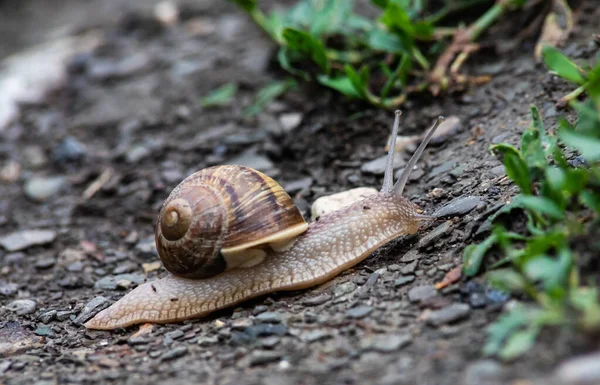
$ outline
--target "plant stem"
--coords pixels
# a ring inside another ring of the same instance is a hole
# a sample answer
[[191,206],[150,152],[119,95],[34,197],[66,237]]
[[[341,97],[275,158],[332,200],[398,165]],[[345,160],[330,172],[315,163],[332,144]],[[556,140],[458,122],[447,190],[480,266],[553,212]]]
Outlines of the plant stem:
[[468,30],[468,35],[470,40],[473,41],[477,40],[481,34],[487,30],[493,23],[505,13],[508,8],[507,1],[498,1],[495,5],[490,8],[471,25]]
[[560,99],[561,104],[562,103],[569,104],[574,100],[578,98],[585,90],[585,85],[584,85],[577,88],[571,92]]
[[424,56],[416,46],[412,46],[411,53],[415,59],[421,66],[423,69],[428,70],[430,69],[430,64]]

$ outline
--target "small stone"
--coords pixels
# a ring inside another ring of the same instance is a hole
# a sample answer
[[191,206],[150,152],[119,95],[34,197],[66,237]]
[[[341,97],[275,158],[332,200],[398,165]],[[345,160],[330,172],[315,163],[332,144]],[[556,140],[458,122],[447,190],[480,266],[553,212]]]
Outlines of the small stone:
[[185,334],[183,331],[179,330],[175,330],[165,334],[165,337],[174,340],[181,338]]
[[137,163],[144,159],[145,158],[150,155],[151,151],[146,147],[142,145],[137,145],[128,150],[125,156],[125,158],[127,162],[132,164]]
[[284,336],[287,332],[287,327],[283,324],[274,324],[265,323],[261,324],[255,325],[246,329],[244,333],[254,338],[268,336],[273,335]]
[[198,338],[198,345],[204,347],[210,346],[215,344],[218,343],[218,337],[216,336],[203,336]]
[[478,292],[471,292],[469,296],[469,305],[473,308],[480,308],[485,307],[487,303],[487,299],[484,293]]
[[495,361],[490,359],[485,359],[481,360],[478,360],[468,365],[465,371],[465,385],[474,385],[497,384],[502,383],[503,369],[502,365]]
[[299,126],[302,120],[303,116],[301,113],[286,113],[279,116],[279,122],[284,133],[288,133],[290,132]]
[[438,295],[437,291],[434,286],[428,285],[420,285],[422,286],[417,286],[410,289],[408,293],[408,298],[410,302],[419,302],[427,300],[434,297]]
[[312,330],[304,333],[301,335],[301,339],[309,343],[333,337],[330,333],[324,330],[320,329],[315,329],[317,330]]
[[450,116],[445,118],[447,119],[440,124],[436,131],[431,138],[430,143],[432,145],[437,145],[443,143],[450,137],[456,134],[462,130],[463,126],[460,119],[456,116]]
[[116,286],[120,289],[124,289],[124,290],[128,289],[132,286],[133,282],[129,280],[124,279],[120,279],[122,280],[117,281]]
[[55,177],[33,177],[26,182],[24,188],[26,196],[35,201],[41,202],[45,201],[60,191],[65,184],[65,178],[60,176]]
[[188,351],[187,347],[181,346],[180,346],[173,349],[169,350],[161,355],[160,358],[161,361],[169,361],[174,359],[179,358],[187,354],[189,352]]
[[162,264],[160,261],[156,261],[156,262],[142,264],[142,267],[145,274],[146,272],[146,274],[157,270],[161,268]]
[[[375,175],[383,175],[385,172],[387,161],[387,156],[383,156],[378,158],[371,161],[365,163],[361,166],[361,170],[363,173]],[[400,156],[394,157],[393,170],[397,169],[403,166],[405,162]]]
[[56,315],[56,319],[61,322],[66,320],[70,318],[74,313],[73,311],[68,310],[65,310],[61,311],[57,311]]
[[414,281],[415,279],[415,277],[411,275],[412,276],[407,276],[401,277],[395,280],[394,283],[394,287],[398,288],[403,286]]
[[256,316],[255,318],[258,322],[265,323],[281,323],[283,320],[281,314],[280,314],[276,312],[265,312]]
[[270,337],[263,338],[260,340],[260,344],[265,348],[270,349],[274,348],[274,347],[281,342],[280,337],[274,336],[268,336]]
[[600,353],[596,352],[591,354],[584,355],[570,359],[561,363],[556,371],[557,377],[561,380],[560,383],[571,385],[590,385],[600,383]]
[[127,288],[133,283],[139,284],[143,282],[145,278],[143,274],[121,274],[117,275],[108,276],[104,277],[95,283],[94,288],[98,289],[109,290],[114,290],[119,288],[119,283],[125,284],[124,280],[125,281],[129,281]]
[[41,257],[43,258],[38,259],[35,264],[36,269],[42,270],[47,269],[48,269],[54,266],[57,260],[53,257]]
[[265,156],[258,154],[256,149],[252,146],[250,149],[243,152],[243,153],[229,161],[228,164],[233,164],[245,166],[255,169],[259,171],[266,172],[273,170],[275,166],[273,162]]
[[335,286],[333,290],[334,297],[340,297],[346,294],[352,293],[356,290],[357,286],[354,282],[345,282]]
[[38,316],[38,320],[45,324],[49,323],[51,321],[56,317],[57,313],[57,311],[55,310],[52,310],[42,313]]
[[258,305],[253,309],[252,313],[253,315],[257,315],[268,310],[268,307],[265,305]]
[[106,297],[98,296],[89,301],[84,307],[80,313],[74,320],[74,324],[83,324],[109,305],[109,301]]
[[117,275],[119,274],[130,273],[135,271],[139,268],[137,264],[133,262],[126,261],[122,263],[121,263],[114,269],[112,273]]
[[[29,330],[19,327],[17,323],[9,322],[0,330],[0,357],[4,358],[25,352],[31,349],[38,348],[44,346],[44,342],[43,338],[34,334]],[[14,364],[12,368],[14,369]]]
[[346,311],[345,316],[351,318],[355,319],[359,319],[363,318],[369,314],[374,310],[371,306],[357,306]]
[[387,266],[387,270],[391,272],[399,271],[401,269],[401,265],[397,264],[392,264]]
[[16,294],[18,290],[18,285],[14,283],[8,283],[4,281],[0,282],[0,295],[7,296],[11,296]]
[[424,248],[430,245],[442,237],[450,232],[452,228],[452,221],[446,221],[424,236],[418,241],[418,248]]
[[435,167],[430,171],[429,176],[431,178],[435,177],[441,174],[445,174],[449,172],[456,164],[456,160],[449,160],[440,165],[436,167]]
[[379,335],[369,339],[365,340],[361,343],[362,348],[366,350],[373,350],[378,351],[384,353],[388,353],[396,351],[408,345],[412,342],[412,337],[407,334],[402,335]]
[[154,236],[150,236],[140,240],[136,245],[135,248],[143,257],[157,257],[158,255],[155,241]]
[[453,200],[434,212],[431,216],[440,217],[447,217],[460,215],[464,215],[466,214],[475,208],[482,202],[482,198],[478,196],[468,196],[464,197],[461,197]]
[[0,245],[9,252],[23,250],[33,246],[43,245],[51,243],[56,239],[57,233],[52,230],[42,230],[35,229],[31,230],[23,230],[9,234],[0,238]]
[[307,177],[289,182],[284,184],[284,189],[287,193],[292,194],[299,192],[306,189],[310,188],[313,183],[313,178],[311,177]]
[[179,20],[179,9],[177,4],[171,1],[165,0],[157,3],[154,7],[154,14],[157,20],[162,24],[168,26],[172,26],[176,24]]
[[306,306],[317,306],[323,304],[327,302],[331,299],[331,295],[330,295],[326,293],[308,299],[302,302]]
[[334,194],[317,198],[311,207],[311,217],[313,221],[320,217],[348,206],[369,196],[378,193],[378,190],[370,187],[359,187]]
[[428,314],[426,321],[430,324],[434,326],[439,326],[457,321],[465,318],[469,315],[470,311],[470,307],[466,304],[459,303],[455,303],[439,310],[433,311]]
[[27,315],[35,312],[37,305],[35,301],[28,299],[18,299],[5,306],[10,311],[14,312],[18,315]]
[[55,335],[51,328],[47,326],[38,326],[34,332],[35,335],[46,337],[54,337]]
[[413,274],[416,269],[419,261],[417,260],[415,260],[411,262],[402,267],[400,271],[404,275]]
[[420,258],[418,251],[416,249],[412,249],[405,254],[404,255],[400,260],[400,262],[406,263],[411,262],[415,260]]
[[29,167],[34,168],[39,168],[43,166],[47,163],[47,159],[46,155],[41,147],[36,145],[32,145],[30,146],[26,146],[23,150],[23,154],[25,162]]
[[53,157],[56,162],[59,163],[77,162],[83,160],[87,154],[87,147],[82,143],[72,136],[66,136],[61,142],[55,149],[53,152]]
[[249,318],[241,318],[233,321],[231,325],[232,330],[244,330],[250,327],[254,324],[253,320]]
[[259,350],[252,352],[250,362],[250,366],[254,366],[261,365],[274,362],[279,361],[282,355],[280,352],[272,351],[267,351]]

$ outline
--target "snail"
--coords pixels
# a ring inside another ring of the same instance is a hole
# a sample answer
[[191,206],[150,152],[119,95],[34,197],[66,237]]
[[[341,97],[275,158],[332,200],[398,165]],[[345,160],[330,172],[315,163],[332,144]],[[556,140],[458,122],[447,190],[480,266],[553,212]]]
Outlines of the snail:
[[365,259],[381,246],[400,236],[417,233],[422,221],[435,218],[419,214],[414,205],[401,194],[409,176],[436,129],[444,119],[441,115],[429,130],[397,181],[393,183],[394,142],[398,131],[400,111],[396,111],[382,188],[380,192],[322,217],[317,221],[307,224],[289,196],[273,179],[255,170],[240,166],[217,166],[202,170],[187,177],[172,191],[160,210],[155,234],[157,249],[164,266],[172,274],[164,278],[142,284],[83,325],[88,328],[108,330],[140,323],[171,323],[202,316],[272,292],[305,289],[325,282]]

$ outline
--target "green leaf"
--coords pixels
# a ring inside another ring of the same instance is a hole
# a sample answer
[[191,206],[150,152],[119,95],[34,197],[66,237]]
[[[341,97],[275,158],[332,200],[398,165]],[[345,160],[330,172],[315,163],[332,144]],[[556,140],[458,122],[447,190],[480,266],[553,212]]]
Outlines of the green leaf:
[[463,271],[467,276],[471,277],[476,275],[479,271],[484,257],[486,253],[490,250],[497,240],[497,236],[493,234],[477,245],[473,244],[466,246],[463,253]]
[[367,39],[367,43],[372,50],[400,54],[409,54],[410,52],[404,42],[398,36],[388,32],[379,28],[373,28],[368,34]]
[[533,345],[539,333],[539,328],[535,327],[530,327],[524,330],[518,331],[511,335],[500,352],[499,357],[504,360],[511,360],[520,356],[529,350]]
[[415,30],[412,21],[407,13],[402,6],[394,2],[388,2],[384,12],[379,19],[381,23],[387,26],[389,29],[403,31],[409,36],[413,36],[415,34]]
[[562,142],[580,152],[588,162],[595,162],[600,160],[600,138],[595,137],[581,133],[577,131],[571,130],[566,127],[562,126],[559,129],[559,136]]
[[296,68],[292,65],[289,57],[290,53],[287,47],[282,47],[278,52],[277,59],[281,67],[285,70],[292,74],[300,77],[306,81],[310,81],[311,77],[309,73],[305,71]]
[[262,88],[257,94],[255,98],[255,102],[251,105],[244,109],[243,115],[247,117],[253,116],[259,114],[267,105],[287,91],[297,85],[293,79],[289,79],[285,81],[280,81],[274,82]]
[[250,12],[254,10],[257,6],[257,0],[228,0],[236,4],[247,12]]
[[571,61],[556,48],[549,46],[545,46],[542,50],[542,56],[544,63],[555,73],[562,78],[583,86],[585,79],[582,74],[581,71],[577,65]]
[[508,312],[500,316],[494,323],[487,327],[487,340],[484,349],[484,355],[494,355],[499,352],[508,336],[510,335],[520,328],[527,325],[529,322],[529,314],[522,304],[518,304]]
[[527,196],[521,195],[514,198],[519,201],[519,205],[533,212],[544,215],[550,218],[555,219],[564,219],[564,212],[551,200],[547,198],[539,196]]
[[580,202],[586,206],[593,210],[597,213],[600,213],[600,194],[593,192],[589,190],[585,190],[580,193],[579,198]]
[[328,74],[330,69],[329,63],[324,45],[320,40],[318,40],[306,32],[290,28],[285,28],[282,34],[283,38],[290,49],[297,51],[307,56],[320,67],[322,71]]
[[573,306],[583,314],[581,321],[581,325],[585,330],[596,331],[600,330],[600,300],[598,297],[598,290],[594,287],[579,287],[572,291],[570,299]]
[[356,72],[352,66],[347,63],[344,67],[347,76],[350,80],[356,91],[360,94],[362,98],[366,98],[367,92],[368,83],[369,75],[369,68],[365,65],[361,68],[360,72]]
[[337,32],[344,33],[344,26],[352,12],[353,4],[353,0],[320,0],[322,1],[312,3],[315,11],[312,19],[309,25],[310,33],[314,36],[321,36],[324,34],[332,34]]
[[521,189],[524,194],[531,194],[531,184],[532,182],[529,173],[527,165],[523,159],[520,155],[516,155],[512,152],[507,152],[504,157],[504,163],[507,174]]
[[236,83],[228,83],[212,91],[207,95],[201,99],[200,103],[203,107],[216,106],[230,105],[237,91],[238,87]]
[[334,89],[348,97],[358,99],[362,98],[362,94],[358,91],[357,91],[349,77],[345,76],[338,77],[334,78],[324,75],[318,75],[317,79],[319,83],[330,88]]
[[526,283],[523,277],[519,273],[512,269],[507,268],[503,269],[499,269],[486,273],[486,277],[492,286],[506,292],[521,292],[526,288]]

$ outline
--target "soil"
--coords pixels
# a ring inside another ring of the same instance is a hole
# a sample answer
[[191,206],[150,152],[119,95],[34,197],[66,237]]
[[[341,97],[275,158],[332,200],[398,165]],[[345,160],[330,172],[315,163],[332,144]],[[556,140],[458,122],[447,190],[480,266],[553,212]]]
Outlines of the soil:
[[[431,287],[461,262],[463,248],[486,234],[481,225],[489,214],[516,193],[488,145],[502,141],[515,144],[529,121],[529,105],[535,103],[552,128],[561,112],[555,102],[571,89],[534,61],[531,54],[535,39],[513,40],[521,25],[504,24],[491,30],[486,39],[513,43],[512,49],[486,50],[471,60],[464,71],[493,76],[490,83],[442,98],[416,98],[403,107],[402,135],[420,134],[439,114],[458,116],[461,128],[442,137],[427,150],[404,194],[429,214],[455,198],[474,195],[482,199],[473,211],[424,228],[417,235],[396,240],[328,283],[312,289],[274,294],[201,319],[176,324],[103,332],[87,330],[79,324],[141,282],[165,276],[152,245],[155,214],[171,189],[190,173],[210,165],[241,161],[265,171],[286,187],[308,219],[311,203],[321,196],[359,186],[380,187],[383,177],[361,171],[362,165],[383,155],[394,114],[357,103],[344,102],[339,96],[315,87],[302,87],[273,102],[256,118],[242,118],[241,109],[250,104],[258,88],[284,76],[273,63],[274,45],[241,11],[225,1],[205,0],[181,4],[181,22],[165,28],[152,15],[154,2],[109,0],[50,2],[34,0],[25,2],[9,1],[0,3],[1,55],[13,54],[65,33],[95,32],[103,40],[98,48],[71,58],[65,82],[42,102],[22,106],[20,117],[0,132],[0,161],[17,171],[11,175],[4,167],[0,187],[0,234],[39,229],[48,230],[39,242],[15,251],[0,248],[0,384],[120,383],[293,384],[537,384],[556,380],[553,371],[564,360],[599,348],[597,340],[564,330],[546,330],[536,347],[513,363],[483,357],[485,329],[512,300],[485,287],[482,279],[462,280],[436,294]],[[592,39],[600,9],[588,4],[564,50],[579,61],[591,59],[598,49]],[[241,85],[233,107],[201,108],[199,100],[211,90],[231,80]],[[293,113],[302,118],[297,127],[282,127],[281,120]],[[451,318],[444,321],[436,310],[450,308]]]

